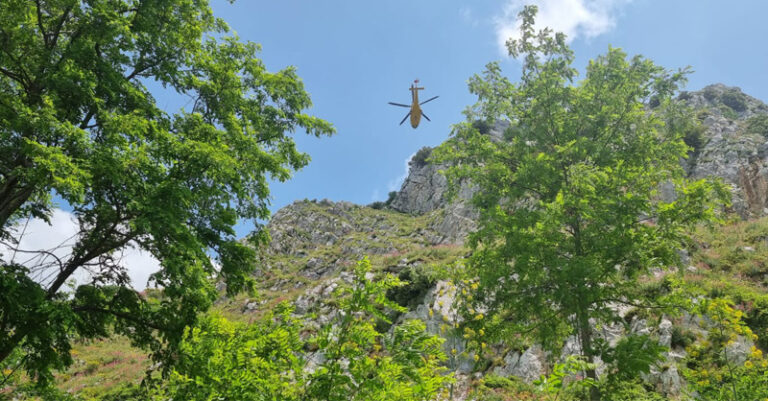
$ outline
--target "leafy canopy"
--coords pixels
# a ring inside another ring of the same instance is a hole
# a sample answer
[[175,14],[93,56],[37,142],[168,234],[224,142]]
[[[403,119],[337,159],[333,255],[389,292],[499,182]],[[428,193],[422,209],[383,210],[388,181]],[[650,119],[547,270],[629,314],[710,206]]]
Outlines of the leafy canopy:
[[[446,174],[455,189],[461,180],[469,180],[478,188],[471,201],[480,211],[479,228],[469,239],[474,252],[467,265],[478,280],[475,309],[488,308],[487,330],[503,340],[515,333],[526,333],[557,354],[567,336],[576,335],[586,363],[591,363],[611,347],[595,339],[593,326],[619,322],[615,304],[647,306],[653,303],[637,291],[637,278],[652,268],[678,264],[677,250],[684,246],[686,226],[716,218],[714,201],[726,197],[725,189],[714,181],[688,181],[680,164],[689,149],[682,139],[690,114],[671,100],[688,71],[671,72],[638,55],[629,59],[621,49],[610,48],[606,54],[589,62],[584,79],[574,84],[577,72],[572,66],[574,56],[563,34],[533,30],[536,7],[530,6],[521,11],[521,38],[507,43],[511,55],[522,58],[522,72],[519,83],[510,83],[496,63],[489,64],[483,75],[470,78],[469,88],[480,100],[466,111],[467,123],[456,124],[451,139],[433,153],[433,160],[452,163]],[[481,133],[472,122],[507,123],[502,137]],[[644,370],[635,364],[648,362],[627,354],[627,348],[604,355],[631,361],[634,372]],[[586,370],[590,379],[595,379],[594,369]],[[646,106],[653,99],[654,109]]]
[[[271,73],[257,57],[259,46],[232,36],[224,22],[214,17],[207,0],[7,0],[0,8],[0,155],[0,242],[15,249],[27,219],[50,217],[54,195],[69,204],[80,227],[70,250],[32,254],[34,263],[21,264],[14,256],[31,250],[7,251],[0,260],[0,364],[17,347],[24,347],[26,368],[43,381],[50,378],[49,368],[69,364],[70,334],[90,337],[106,335],[109,327],[156,351],[155,356],[169,362],[184,330],[217,296],[213,281],[224,281],[230,294],[249,288],[255,252],[234,236],[236,222],[268,217],[268,179],[286,180],[310,158],[297,150],[289,134],[298,128],[318,137],[335,131],[329,123],[303,113],[312,103],[293,67]],[[148,302],[132,288],[119,254],[130,246],[140,248],[160,261],[161,269],[150,278],[150,284],[164,289],[162,301]],[[150,89],[149,82],[189,99],[186,108],[172,114],[161,109]],[[68,294],[61,291],[78,271],[90,278]],[[252,237],[257,243],[266,238],[263,234]]]
[[[290,307],[282,303],[274,313],[251,325],[234,324],[215,316],[206,318],[199,327],[188,331],[188,337],[183,343],[181,357],[167,386],[156,394],[157,400],[314,400],[323,401],[360,400],[403,401],[432,400],[453,380],[441,363],[446,358],[441,349],[443,339],[426,333],[424,322],[413,320],[397,325],[388,334],[376,331],[376,319],[386,320],[386,309],[401,311],[405,309],[386,298],[387,290],[406,284],[390,274],[378,279],[369,277],[371,266],[366,258],[356,266],[354,280],[349,287],[343,286],[335,295],[339,297],[340,306],[336,315],[318,331],[309,323],[292,316]],[[318,354],[310,358],[317,362],[317,367],[300,357],[310,347]]]

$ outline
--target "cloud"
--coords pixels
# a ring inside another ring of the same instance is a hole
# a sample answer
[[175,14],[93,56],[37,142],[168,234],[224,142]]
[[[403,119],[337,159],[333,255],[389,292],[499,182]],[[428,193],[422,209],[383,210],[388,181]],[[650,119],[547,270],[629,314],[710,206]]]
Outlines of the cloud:
[[459,14],[462,20],[466,23],[473,27],[479,26],[480,20],[476,17],[472,8],[468,6],[464,5],[459,8]]
[[404,160],[404,170],[403,174],[389,181],[388,186],[388,191],[399,191],[403,183],[408,176],[410,169],[409,161],[417,154],[415,152]]
[[519,23],[517,19],[517,14],[526,4],[534,4],[538,6],[538,13],[536,19],[536,30],[548,27],[557,32],[565,33],[569,42],[579,37],[592,38],[607,32],[614,28],[616,24],[616,17],[622,7],[632,0],[507,0],[502,16],[495,20],[497,41],[500,50],[504,55],[508,54],[505,42],[511,38],[519,38]]
[[[56,259],[52,256],[64,259],[68,257],[77,238],[78,228],[77,221],[71,213],[60,209],[55,209],[50,218],[50,225],[41,219],[31,219],[26,223],[19,224],[16,228],[15,238],[20,238],[18,248],[23,251],[15,251],[7,247],[0,247],[0,252],[3,260],[7,260],[22,264],[28,267],[39,266],[43,263],[52,262]],[[159,262],[147,252],[143,252],[134,247],[128,247],[120,254],[116,256],[127,269],[131,282],[136,290],[143,290],[146,286],[149,275],[159,269]],[[58,266],[33,272],[32,277],[36,281],[45,285],[50,284],[53,276],[58,271]],[[80,283],[90,280],[87,272],[78,271],[73,278]],[[42,254],[36,251],[45,251],[51,254]]]

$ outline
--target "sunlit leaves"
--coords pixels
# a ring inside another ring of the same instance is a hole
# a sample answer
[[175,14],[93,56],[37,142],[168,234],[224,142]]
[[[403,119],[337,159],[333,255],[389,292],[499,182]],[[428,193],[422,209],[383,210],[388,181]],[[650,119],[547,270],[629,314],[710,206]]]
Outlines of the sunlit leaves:
[[[230,295],[251,287],[256,253],[235,237],[234,224],[268,218],[269,179],[285,180],[309,162],[309,156],[298,151],[290,134],[298,131],[321,137],[335,131],[329,123],[304,113],[312,104],[293,66],[270,73],[258,57],[259,46],[233,36],[203,0],[144,1],[130,0],[100,0],[12,1],[4,2],[0,10],[0,149],[0,236],[9,240],[18,221],[31,217],[45,217],[53,211],[52,194],[68,203],[80,226],[71,254],[57,262],[58,273],[37,288],[43,299],[37,303],[40,308],[58,298],[64,283],[87,267],[96,278],[73,299],[59,300],[58,306],[77,316],[77,324],[55,322],[46,326],[63,341],[73,332],[86,337],[104,334],[109,326],[156,352],[155,356],[169,366],[174,360],[172,348],[181,340],[183,329],[218,296],[213,282],[223,281]],[[150,284],[164,289],[165,299],[152,305],[132,290],[126,278],[126,267],[113,257],[132,245],[159,259],[162,269],[153,276]],[[8,329],[18,336],[0,341],[0,361],[24,340],[33,353],[51,348],[41,342],[34,344],[26,326],[20,323]],[[182,110],[163,110],[150,88],[159,86],[189,100]],[[30,373],[47,376],[46,364],[57,366],[66,356],[48,353]],[[15,308],[28,311],[30,318],[41,311]],[[14,308],[3,303],[0,312]],[[267,238],[263,232],[253,238]]]
[[[468,122],[455,125],[451,140],[433,152],[433,160],[450,164],[446,174],[454,188],[467,179],[478,188],[472,200],[480,213],[479,229],[469,239],[474,251],[467,265],[479,281],[476,308],[488,308],[489,322],[502,322],[491,331],[526,333],[554,352],[561,350],[566,336],[575,335],[588,364],[601,355],[622,361],[633,373],[645,371],[651,360],[634,357],[630,351],[644,347],[652,358],[659,351],[636,338],[613,349],[597,347],[592,326],[617,322],[616,304],[646,304],[650,301],[637,291],[637,277],[652,267],[662,268],[679,263],[676,251],[685,245],[685,229],[695,223],[716,219],[717,205],[727,198],[729,192],[717,181],[688,181],[680,163],[689,149],[682,140],[691,115],[672,102],[671,96],[684,81],[687,70],[669,71],[640,56],[630,57],[615,47],[588,63],[583,80],[575,83],[574,55],[562,36],[532,29],[536,7],[527,7],[521,13],[521,39],[507,43],[511,54],[523,57],[520,82],[514,84],[504,77],[498,64],[490,64],[483,74],[470,79],[470,91],[478,95],[478,103],[467,109]],[[471,123],[478,119],[494,123],[505,132],[481,133]],[[587,369],[588,376],[595,380],[594,369]],[[656,108],[646,106],[652,98]]]

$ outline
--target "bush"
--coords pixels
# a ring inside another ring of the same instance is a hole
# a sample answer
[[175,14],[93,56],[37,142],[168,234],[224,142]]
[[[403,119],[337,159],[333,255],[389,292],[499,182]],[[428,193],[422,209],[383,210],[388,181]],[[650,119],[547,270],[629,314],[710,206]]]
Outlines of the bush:
[[747,127],[747,132],[761,135],[768,138],[768,114],[759,114],[753,116],[748,119],[746,123]]
[[720,98],[723,104],[724,104],[733,110],[737,112],[742,112],[747,110],[747,100],[746,95],[739,90],[734,88],[732,88],[724,91]]
[[681,91],[678,96],[678,100],[685,101],[690,100],[692,97],[691,93],[687,91]]
[[389,192],[387,200],[385,201],[385,205],[388,206],[392,203],[398,194],[398,191],[392,191],[390,192]]
[[371,208],[378,210],[384,209],[384,208],[388,205],[381,201],[377,201],[367,205]]
[[707,87],[703,89],[702,93],[705,99],[706,99],[711,102],[714,102],[719,96],[720,95],[716,92],[718,91],[712,87]]
[[411,165],[417,167],[422,167],[428,164],[428,159],[431,154],[433,149],[431,147],[425,146],[420,149],[412,158],[409,163]]
[[702,125],[697,125],[686,129],[683,139],[686,144],[693,149],[692,153],[697,155],[704,143],[703,135],[706,130],[706,127]]
[[738,117],[738,113],[728,106],[724,104],[723,104],[718,107],[725,118],[732,120],[737,120],[739,116]]
[[407,307],[419,302],[424,297],[428,290],[434,286],[439,278],[423,265],[409,267],[402,270],[398,276],[399,279],[407,283],[403,286],[391,288],[388,290],[386,295],[389,300],[393,301],[402,306]]
[[689,330],[686,330],[678,326],[674,326],[671,335],[671,348],[684,348],[690,345],[695,342],[696,338],[695,334]]

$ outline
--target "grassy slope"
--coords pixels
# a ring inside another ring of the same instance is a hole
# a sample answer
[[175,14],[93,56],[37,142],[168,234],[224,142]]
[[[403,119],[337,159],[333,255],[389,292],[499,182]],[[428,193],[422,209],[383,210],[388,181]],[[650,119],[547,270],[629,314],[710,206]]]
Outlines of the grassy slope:
[[[720,227],[697,229],[691,247],[691,266],[682,273],[685,280],[701,288],[710,296],[728,296],[744,307],[748,323],[756,334],[766,333],[758,342],[765,351],[768,346],[768,217],[748,222],[736,221]],[[293,287],[270,289],[279,278],[290,278],[295,284],[299,269],[311,258],[333,258],[354,260],[348,255],[344,255],[342,249],[348,244],[369,242],[374,247],[383,242],[391,242],[396,251],[371,255],[370,259],[376,268],[385,270],[400,263],[417,261],[427,268],[447,265],[463,257],[468,250],[460,246],[432,245],[407,237],[412,233],[427,226],[432,216],[411,216],[391,211],[360,208],[354,211],[354,219],[373,218],[384,219],[395,227],[387,232],[354,232],[333,246],[319,246],[298,259],[278,255],[268,256],[270,262],[284,267],[267,272],[257,297],[266,301],[255,312],[243,313],[244,304],[257,298],[245,295],[218,302],[214,309],[232,319],[242,321],[256,320],[262,311],[283,300],[292,300],[308,288],[338,273],[313,281],[302,276],[299,280],[303,285],[297,288]],[[149,364],[146,355],[141,350],[133,349],[125,338],[111,338],[77,345],[72,353],[76,362],[68,371],[58,375],[58,388],[86,399],[138,384]],[[494,379],[478,382],[479,389],[489,398],[502,400],[523,399],[544,399],[529,386],[515,381]],[[661,280],[649,278],[649,285]]]

